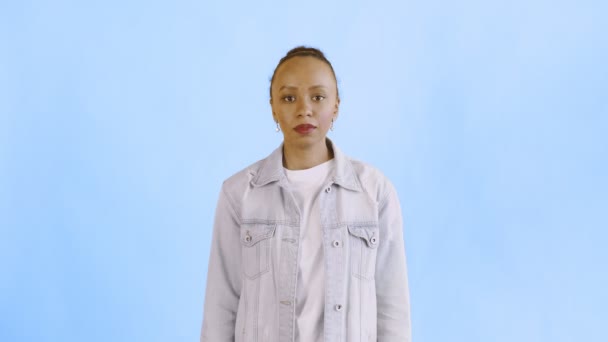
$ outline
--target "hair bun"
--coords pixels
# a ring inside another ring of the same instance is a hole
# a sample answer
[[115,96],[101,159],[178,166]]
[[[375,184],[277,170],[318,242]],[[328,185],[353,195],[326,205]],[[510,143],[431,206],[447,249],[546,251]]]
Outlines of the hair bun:
[[316,48],[303,46],[298,46],[288,51],[288,52],[285,57],[306,56],[313,56],[321,59],[326,60],[326,59],[322,51]]

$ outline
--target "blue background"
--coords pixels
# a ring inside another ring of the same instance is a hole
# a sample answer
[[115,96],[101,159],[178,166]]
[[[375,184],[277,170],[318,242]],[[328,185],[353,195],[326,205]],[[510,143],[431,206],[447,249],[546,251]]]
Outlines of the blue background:
[[196,341],[200,331],[213,212],[222,180],[272,151],[282,140],[275,131],[268,102],[269,79],[278,60],[293,46],[305,44],[322,48],[335,66],[342,97],[341,114],[330,137],[348,154],[379,167],[395,184],[402,202],[412,301],[414,341],[607,341],[608,137],[608,3],[604,1],[517,0],[507,1],[340,1],[277,2],[269,1],[56,1],[1,1],[0,7],[0,341]]

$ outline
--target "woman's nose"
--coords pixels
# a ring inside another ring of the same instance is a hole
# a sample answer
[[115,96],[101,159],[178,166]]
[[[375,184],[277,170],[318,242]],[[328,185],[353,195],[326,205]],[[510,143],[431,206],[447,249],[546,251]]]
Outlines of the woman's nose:
[[311,116],[312,114],[312,107],[310,101],[307,99],[302,99],[298,104],[297,112],[298,116]]

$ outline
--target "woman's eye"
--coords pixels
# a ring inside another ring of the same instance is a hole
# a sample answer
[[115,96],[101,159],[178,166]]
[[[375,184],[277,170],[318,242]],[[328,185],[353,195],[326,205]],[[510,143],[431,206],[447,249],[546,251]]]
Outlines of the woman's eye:
[[321,95],[317,95],[313,97],[313,100],[316,101],[321,101],[326,97]]
[[293,96],[288,95],[288,96],[283,97],[283,100],[286,102],[293,102],[295,101],[295,97]]

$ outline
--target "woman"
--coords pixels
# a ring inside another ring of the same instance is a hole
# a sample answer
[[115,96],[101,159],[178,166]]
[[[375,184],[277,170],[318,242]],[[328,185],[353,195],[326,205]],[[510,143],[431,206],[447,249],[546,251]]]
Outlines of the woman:
[[324,342],[343,341],[411,341],[409,299],[400,205],[394,187],[380,172],[369,165],[346,157],[326,135],[338,117],[340,101],[334,69],[319,49],[296,47],[280,60],[271,79],[270,102],[274,121],[284,137],[283,144],[266,158],[248,167],[225,181],[220,194],[216,213],[209,265],[201,341],[255,341],[266,342],[283,341]]

